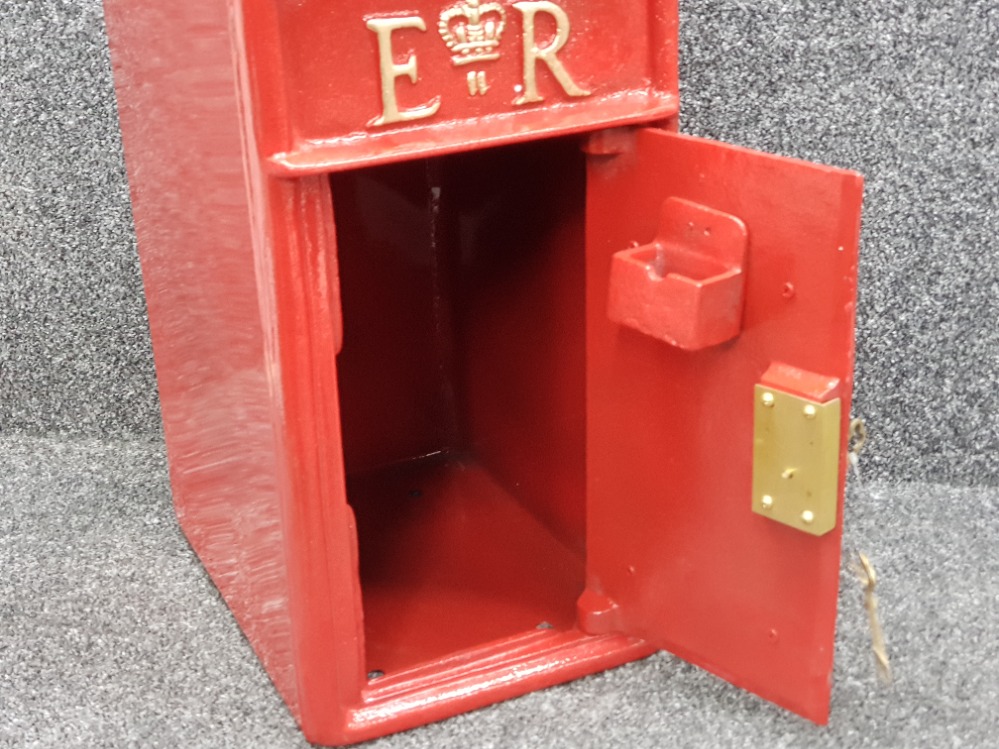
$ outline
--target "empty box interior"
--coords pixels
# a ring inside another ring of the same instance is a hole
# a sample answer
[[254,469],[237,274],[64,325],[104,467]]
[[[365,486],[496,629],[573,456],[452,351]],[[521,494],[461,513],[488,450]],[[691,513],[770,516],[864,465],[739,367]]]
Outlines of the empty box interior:
[[538,627],[570,630],[575,623],[575,603],[583,589],[585,526],[585,349],[584,248],[585,162],[577,140],[568,137],[338,173],[332,177],[344,334],[337,362],[348,501],[356,513],[368,670],[389,673]]

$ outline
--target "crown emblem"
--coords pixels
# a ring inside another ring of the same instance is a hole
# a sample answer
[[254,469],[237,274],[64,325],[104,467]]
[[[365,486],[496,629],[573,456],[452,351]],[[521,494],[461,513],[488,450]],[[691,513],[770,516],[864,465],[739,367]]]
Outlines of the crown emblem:
[[449,50],[452,52],[452,60],[455,65],[465,65],[484,61],[500,59],[499,48],[506,23],[506,12],[498,2],[488,2],[480,4],[480,0],[466,0],[444,10],[440,17],[439,32]]

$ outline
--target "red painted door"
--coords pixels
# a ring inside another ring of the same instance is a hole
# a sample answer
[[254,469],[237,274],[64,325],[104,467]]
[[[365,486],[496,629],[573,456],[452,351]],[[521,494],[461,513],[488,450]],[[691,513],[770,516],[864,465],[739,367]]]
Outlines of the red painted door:
[[[646,128],[589,157],[587,330],[588,592],[581,603],[583,627],[635,634],[732,682],[820,723],[827,721],[840,555],[845,449],[853,364],[857,248],[863,180],[854,173]],[[819,375],[833,385],[842,401],[839,486],[835,528],[818,537],[752,512],[754,388],[774,364]]]

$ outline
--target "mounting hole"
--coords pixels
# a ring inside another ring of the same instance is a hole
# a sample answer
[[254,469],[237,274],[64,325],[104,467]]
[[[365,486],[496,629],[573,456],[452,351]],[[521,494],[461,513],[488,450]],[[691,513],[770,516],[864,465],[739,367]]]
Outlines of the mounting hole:
[[423,494],[422,490],[418,489],[411,489],[409,492],[409,496],[412,498],[422,498]]
[[385,672],[380,670],[371,670],[367,675],[369,680],[375,680],[385,676]]

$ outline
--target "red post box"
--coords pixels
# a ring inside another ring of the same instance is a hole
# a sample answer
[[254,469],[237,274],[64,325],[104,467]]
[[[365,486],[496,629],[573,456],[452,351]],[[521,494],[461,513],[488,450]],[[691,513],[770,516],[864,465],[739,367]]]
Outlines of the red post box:
[[105,0],[176,507],[182,527],[309,740],[327,744],[360,742],[640,658],[661,647],[819,723],[827,720],[839,562],[847,421],[852,380],[854,306],[861,178],[854,174],[677,134],[677,0],[435,0],[202,0],[196,3]]

